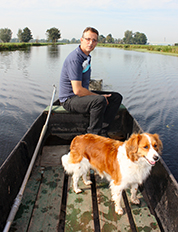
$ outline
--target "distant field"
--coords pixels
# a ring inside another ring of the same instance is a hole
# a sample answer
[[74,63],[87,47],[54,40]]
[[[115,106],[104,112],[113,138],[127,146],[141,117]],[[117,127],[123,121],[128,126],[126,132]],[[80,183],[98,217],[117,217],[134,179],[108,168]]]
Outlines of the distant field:
[[113,47],[125,49],[132,50],[134,50],[142,52],[149,52],[165,54],[169,55],[173,55],[178,56],[178,46],[172,46],[156,45],[138,45],[122,44],[98,44],[98,46],[109,47]]

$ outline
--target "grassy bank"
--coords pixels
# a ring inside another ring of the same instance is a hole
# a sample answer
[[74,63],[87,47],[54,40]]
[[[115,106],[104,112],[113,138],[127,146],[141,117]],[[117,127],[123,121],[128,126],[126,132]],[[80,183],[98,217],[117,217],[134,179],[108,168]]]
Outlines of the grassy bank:
[[[20,50],[27,49],[32,46],[43,46],[52,45],[52,43],[0,43],[0,51],[7,51]],[[56,45],[60,45],[63,43],[56,43]]]
[[165,54],[169,55],[173,55],[178,56],[178,46],[171,46],[155,45],[141,45],[125,44],[107,44],[101,43],[97,45],[99,46],[108,47],[122,48],[123,49],[134,50],[144,52],[149,52]]
[[[133,50],[143,52],[161,53],[161,54],[178,56],[178,46],[172,46],[154,45],[142,45],[124,44],[112,44],[102,43],[98,43],[97,47],[98,46],[107,47],[112,47],[130,50]],[[45,46],[52,45],[52,43],[0,43],[0,51],[8,51],[19,50],[23,50],[27,49],[32,46]],[[65,43],[63,43],[56,43],[56,45],[61,45]]]

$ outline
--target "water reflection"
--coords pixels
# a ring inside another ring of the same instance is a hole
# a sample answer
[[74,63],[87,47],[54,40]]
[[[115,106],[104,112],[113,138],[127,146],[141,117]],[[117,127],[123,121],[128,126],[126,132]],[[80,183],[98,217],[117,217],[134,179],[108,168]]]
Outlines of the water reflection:
[[60,56],[60,46],[58,45],[54,45],[56,44],[49,46],[47,48],[49,58],[56,59],[58,59]]
[[30,61],[31,55],[31,47],[29,47],[29,48],[23,51],[18,51],[17,59],[16,63],[17,61],[17,64],[18,70],[22,70],[23,74],[24,77],[27,78],[29,77],[29,73],[28,66]]
[[10,70],[11,63],[12,61],[10,57],[12,52],[6,51],[4,51],[0,53],[1,60],[0,61],[0,70],[4,70],[3,71],[5,74],[9,68]]

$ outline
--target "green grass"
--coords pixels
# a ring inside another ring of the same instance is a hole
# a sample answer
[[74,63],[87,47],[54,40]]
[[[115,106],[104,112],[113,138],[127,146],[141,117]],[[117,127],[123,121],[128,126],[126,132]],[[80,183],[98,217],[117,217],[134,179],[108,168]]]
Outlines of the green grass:
[[[23,50],[27,49],[32,46],[45,46],[52,45],[52,43],[0,43],[0,51],[10,51],[19,50]],[[64,43],[56,43],[56,45],[60,45]]]
[[142,52],[148,52],[159,53],[163,54],[174,55],[178,56],[178,46],[172,46],[156,45],[144,45],[122,44],[109,44],[99,43],[98,46],[109,47],[121,48],[123,49],[134,50]]
[[[173,55],[178,56],[178,46],[172,46],[154,45],[144,45],[126,44],[116,44],[102,43],[98,43],[97,47],[98,46],[107,47],[112,47],[130,50],[133,50],[143,52],[147,52],[158,53],[168,55]],[[52,43],[0,43],[0,51],[8,51],[19,50],[23,50],[27,49],[32,46],[45,46],[52,45]],[[56,45],[60,45],[65,43],[56,43]]]

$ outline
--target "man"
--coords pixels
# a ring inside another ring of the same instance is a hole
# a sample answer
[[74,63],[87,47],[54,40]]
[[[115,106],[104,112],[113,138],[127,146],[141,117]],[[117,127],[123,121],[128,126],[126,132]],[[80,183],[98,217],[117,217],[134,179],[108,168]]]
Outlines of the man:
[[67,111],[71,111],[81,113],[90,113],[90,119],[89,126],[87,129],[87,133],[99,134],[107,137],[107,133],[110,124],[114,118],[117,112],[122,100],[122,96],[118,93],[114,92],[104,92],[88,91],[91,72],[90,64],[91,60],[90,52],[93,51],[97,44],[99,34],[97,30],[88,26],[83,32],[82,38],[80,39],[81,43],[79,47],[69,54],[64,63],[61,73],[59,89],[59,98],[60,102]]

